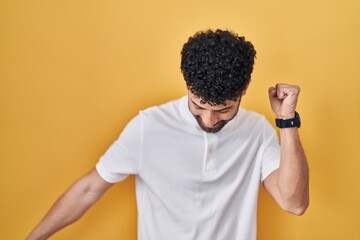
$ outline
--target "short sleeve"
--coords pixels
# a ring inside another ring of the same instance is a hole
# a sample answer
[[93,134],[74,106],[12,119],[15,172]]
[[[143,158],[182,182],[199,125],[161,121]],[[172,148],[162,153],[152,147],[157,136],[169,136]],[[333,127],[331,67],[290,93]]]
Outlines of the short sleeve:
[[101,157],[96,165],[96,168],[100,176],[106,181],[110,183],[115,183],[124,180],[128,175],[133,174],[138,174],[139,170],[139,161],[141,154],[142,139],[141,137],[142,131],[142,127],[140,114],[133,119],[129,122],[122,132],[117,140],[110,146],[102,157]]
[[263,152],[262,156],[261,177],[261,181],[263,182],[266,178],[269,175],[275,170],[279,168],[280,164],[280,147],[277,135],[275,130],[268,121],[264,118],[263,139]]

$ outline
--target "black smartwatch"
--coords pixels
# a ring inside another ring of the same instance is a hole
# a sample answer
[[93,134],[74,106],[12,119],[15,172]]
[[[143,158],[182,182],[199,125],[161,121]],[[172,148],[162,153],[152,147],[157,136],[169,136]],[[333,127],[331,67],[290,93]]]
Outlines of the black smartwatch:
[[276,126],[279,128],[290,128],[295,127],[300,128],[301,124],[301,122],[299,114],[296,111],[295,113],[295,117],[290,119],[275,119]]

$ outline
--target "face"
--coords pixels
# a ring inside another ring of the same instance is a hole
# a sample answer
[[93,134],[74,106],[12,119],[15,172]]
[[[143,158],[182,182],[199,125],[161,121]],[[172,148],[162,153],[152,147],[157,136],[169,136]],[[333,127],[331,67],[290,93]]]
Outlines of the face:
[[228,100],[224,103],[226,104],[221,104],[214,106],[209,105],[208,103],[202,104],[201,99],[193,94],[189,91],[188,95],[189,97],[189,109],[197,121],[202,130],[209,133],[214,133],[218,132],[230,121],[235,117],[238,111],[240,100],[240,96],[236,101]]

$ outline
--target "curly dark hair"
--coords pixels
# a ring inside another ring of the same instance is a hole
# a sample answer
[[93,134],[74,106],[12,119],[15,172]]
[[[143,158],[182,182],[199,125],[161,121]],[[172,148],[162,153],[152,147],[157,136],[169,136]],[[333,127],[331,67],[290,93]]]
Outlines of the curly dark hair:
[[181,52],[181,69],[188,88],[193,94],[201,98],[203,103],[207,103],[211,105],[223,104],[227,100],[235,100],[239,97],[250,81],[251,75],[253,68],[256,52],[251,42],[245,41],[245,37],[239,37],[236,33],[226,30],[224,31],[219,29],[215,31],[209,30],[198,32],[185,43]]

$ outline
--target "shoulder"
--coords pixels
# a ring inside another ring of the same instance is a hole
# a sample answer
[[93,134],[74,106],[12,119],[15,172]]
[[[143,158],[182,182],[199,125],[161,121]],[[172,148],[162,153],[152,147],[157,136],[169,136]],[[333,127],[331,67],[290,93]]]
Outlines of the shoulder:
[[156,121],[162,120],[166,120],[166,121],[179,119],[180,115],[179,105],[183,98],[179,98],[179,99],[172,100],[167,102],[160,105],[150,107],[141,111],[140,110],[140,115],[143,119],[148,120],[158,120]]
[[263,126],[264,122],[267,122],[267,120],[265,116],[264,115],[257,112],[248,110],[240,107],[236,118],[237,124],[245,125],[250,126],[256,126],[260,127]]
[[274,128],[263,114],[253,111],[248,110],[243,108],[239,108],[239,110],[234,122],[234,128],[238,131],[244,134],[249,135],[257,136],[261,138],[266,133],[270,131],[275,131],[275,129]]

